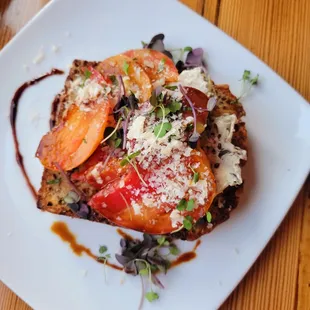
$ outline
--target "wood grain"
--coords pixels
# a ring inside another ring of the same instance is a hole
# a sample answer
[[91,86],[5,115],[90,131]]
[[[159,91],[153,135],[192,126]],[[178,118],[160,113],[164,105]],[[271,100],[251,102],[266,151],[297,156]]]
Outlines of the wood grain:
[[[262,59],[285,79],[308,100],[310,100],[310,0],[182,0],[182,2],[218,26],[245,46]],[[310,177],[301,191],[286,218],[262,254],[241,283],[220,309],[251,310],[292,309],[310,310]],[[35,13],[50,0],[0,0],[0,50]],[[0,310],[27,310],[31,308],[27,305],[4,285],[0,281]]]

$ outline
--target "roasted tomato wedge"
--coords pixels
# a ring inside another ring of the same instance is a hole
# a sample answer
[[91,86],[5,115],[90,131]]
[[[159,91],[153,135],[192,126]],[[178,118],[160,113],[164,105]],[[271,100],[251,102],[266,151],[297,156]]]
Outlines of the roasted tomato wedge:
[[[153,234],[161,234],[170,233],[178,229],[182,226],[182,218],[189,215],[195,221],[204,216],[211,204],[215,195],[216,189],[215,181],[209,165],[209,162],[204,152],[200,150],[200,152],[189,157],[186,161],[186,165],[198,165],[196,171],[204,178],[200,180],[200,191],[208,192],[203,204],[197,204],[194,209],[181,212],[175,209],[177,204],[171,204],[162,202],[156,206],[150,201],[157,202],[162,201],[161,195],[153,185],[152,180],[153,172],[149,172],[137,167],[139,175],[134,168],[130,166],[127,172],[119,179],[109,184],[103,189],[91,198],[89,205],[116,225]],[[191,182],[192,172],[189,167],[185,173],[190,176],[189,182]],[[169,177],[171,183],[174,177],[173,172]],[[186,193],[184,198],[188,199],[188,193]],[[174,218],[176,212],[178,219]]]
[[109,183],[117,179],[120,179],[123,174],[125,174],[128,169],[128,166],[121,167],[119,158],[115,156],[116,150],[108,146],[103,147],[99,147],[89,159],[81,166],[77,170],[72,173],[71,178],[74,182],[76,180],[85,182],[91,185],[95,188],[99,190]]
[[57,170],[57,164],[65,171],[70,170],[80,165],[90,157],[97,148],[101,141],[107,124],[108,115],[110,110],[110,101],[99,101],[97,102],[90,102],[89,105],[90,109],[86,111],[81,109],[75,104],[71,105],[65,117],[62,122],[48,133],[42,138],[36,153],[36,155],[44,166],[45,167],[52,170]]
[[[194,107],[196,112],[197,124],[197,131],[200,133],[204,131],[208,115],[207,107],[208,101],[209,100],[208,96],[199,90],[195,88],[189,87],[184,87],[185,90],[187,95],[193,104]],[[193,113],[191,109],[188,110],[183,113],[184,117],[191,116],[193,116]],[[190,105],[184,96],[183,95],[182,101],[183,105],[189,108],[190,108]]]
[[145,102],[150,98],[152,90],[152,86],[149,77],[139,64],[134,61],[129,57],[125,55],[118,55],[109,58],[105,60],[99,64],[98,69],[102,74],[107,75],[120,75],[122,76],[125,87],[127,93],[133,92],[140,102]]
[[136,50],[130,50],[124,53],[126,55],[135,60],[145,71],[154,85],[163,85],[167,83],[173,82],[177,82],[179,74],[177,69],[175,66],[173,61],[168,57],[162,53],[158,51],[149,49],[138,49]]

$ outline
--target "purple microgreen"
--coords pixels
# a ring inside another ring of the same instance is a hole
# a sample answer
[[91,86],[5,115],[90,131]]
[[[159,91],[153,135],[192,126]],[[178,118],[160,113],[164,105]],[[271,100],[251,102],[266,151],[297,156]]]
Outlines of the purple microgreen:
[[166,289],[165,288],[164,286],[156,275],[152,273],[151,275],[152,283],[153,283],[158,287],[162,289]]
[[185,63],[185,67],[190,68],[201,67],[204,65],[203,58],[204,52],[202,48],[195,48],[197,49],[192,49],[187,55]]
[[154,36],[148,44],[142,41],[142,44],[144,48],[152,49],[161,52],[167,56],[172,59],[173,57],[171,53],[169,51],[165,50],[164,42],[163,42],[165,37],[164,34],[158,34]]
[[124,150],[126,149],[127,135],[128,127],[130,118],[132,114],[132,111],[130,111],[127,116],[124,122],[123,123],[123,142],[122,149]]

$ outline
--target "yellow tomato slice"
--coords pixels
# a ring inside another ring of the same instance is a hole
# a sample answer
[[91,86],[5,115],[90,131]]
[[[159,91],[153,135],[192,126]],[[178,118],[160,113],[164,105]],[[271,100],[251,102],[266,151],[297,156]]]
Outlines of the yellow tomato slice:
[[36,153],[36,157],[38,157],[45,168],[58,171],[57,164],[65,171],[70,170],[78,166],[88,159],[97,148],[101,141],[106,127],[110,108],[110,101],[101,101],[99,102],[92,102],[89,106],[91,107],[89,111],[80,110],[78,106],[74,104],[70,107],[65,118],[59,125],[54,128],[42,138]]
[[125,86],[126,93],[129,94],[133,92],[140,102],[144,102],[148,100],[151,96],[152,86],[149,78],[145,71],[134,61],[129,57],[125,55],[120,54],[109,58],[105,60],[99,64],[98,69],[103,75],[121,75]]
[[158,85],[163,85],[167,83],[176,82],[178,81],[178,75],[179,77],[178,71],[173,61],[168,57],[164,54],[158,51],[149,49],[138,49],[136,50],[130,50],[124,53],[124,54],[133,59],[143,68],[149,77],[152,83]]

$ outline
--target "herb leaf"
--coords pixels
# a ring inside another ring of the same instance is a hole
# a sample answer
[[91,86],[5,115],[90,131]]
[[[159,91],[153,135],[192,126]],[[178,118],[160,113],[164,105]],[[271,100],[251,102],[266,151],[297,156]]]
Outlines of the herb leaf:
[[108,248],[105,246],[100,246],[99,249],[99,253],[102,254],[106,252],[107,252]]
[[186,211],[192,211],[194,209],[195,205],[195,200],[193,199],[191,199],[187,202]]
[[125,61],[124,60],[123,69],[124,72],[127,76],[128,74],[129,64]]
[[209,212],[206,213],[206,218],[208,223],[211,223],[212,219],[212,214]]
[[192,228],[192,224],[193,220],[191,216],[186,216],[183,221],[184,228],[187,230],[191,230]]
[[179,86],[173,85],[165,85],[164,87],[167,89],[174,91],[179,88],[177,87]]
[[173,113],[174,113],[180,110],[182,106],[180,102],[176,101],[171,102],[168,106],[168,109]]
[[172,128],[172,127],[171,123],[167,122],[163,123],[161,123],[155,126],[154,131],[154,133],[157,138],[161,138],[165,136],[167,132],[169,132]]
[[164,244],[166,240],[165,236],[162,236],[158,238],[157,241],[160,246],[164,245]]
[[191,52],[192,51],[192,47],[188,46],[184,48],[183,51],[186,52]]
[[179,203],[176,208],[178,209],[176,210],[183,211],[185,210],[187,205],[187,201],[184,199],[182,199]]
[[86,80],[90,78],[92,74],[91,71],[90,72],[87,68],[84,73],[84,79]]
[[156,293],[152,291],[148,292],[145,294],[146,299],[150,302],[154,302],[152,301],[159,299],[159,295]]
[[123,158],[123,159],[120,163],[120,164],[122,167],[128,164],[130,161],[131,160],[138,156],[138,155],[142,152],[139,151],[135,152],[129,155],[125,156],[125,158]]
[[169,249],[170,250],[170,254],[175,255],[173,256],[177,256],[180,252],[180,251],[177,247],[176,245],[171,245]]
[[250,80],[251,72],[250,70],[244,70],[244,72],[242,78],[243,81],[249,81]]
[[57,178],[49,180],[46,182],[48,185],[56,184],[59,184],[61,182],[61,178]]
[[258,73],[254,78],[250,79],[251,86],[252,85],[257,85],[259,76]]
[[[156,112],[156,117],[159,118],[163,118],[169,114],[170,113],[170,109],[166,107],[163,109],[159,108]],[[163,114],[164,111],[164,116]]]
[[199,181],[199,173],[197,172],[195,172],[193,176],[193,180],[195,184],[196,183]]
[[149,273],[149,272],[148,268],[144,268],[144,269],[139,270],[139,274],[143,276],[147,276]]

